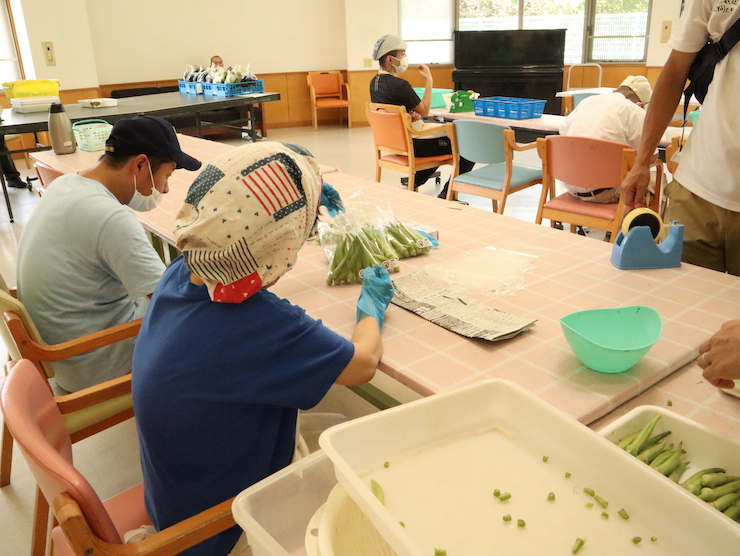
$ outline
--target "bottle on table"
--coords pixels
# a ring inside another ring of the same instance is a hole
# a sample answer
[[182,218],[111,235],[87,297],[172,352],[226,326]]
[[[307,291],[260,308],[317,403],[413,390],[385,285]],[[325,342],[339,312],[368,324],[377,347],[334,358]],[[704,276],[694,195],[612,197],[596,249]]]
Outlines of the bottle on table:
[[76,144],[71,122],[61,103],[52,103],[49,108],[49,117],[48,126],[53,150],[55,154],[68,154],[76,151]]

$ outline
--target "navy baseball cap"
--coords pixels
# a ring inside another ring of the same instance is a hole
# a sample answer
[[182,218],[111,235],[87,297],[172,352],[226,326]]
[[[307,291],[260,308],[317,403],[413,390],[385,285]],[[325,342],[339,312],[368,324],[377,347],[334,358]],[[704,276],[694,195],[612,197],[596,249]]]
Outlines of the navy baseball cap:
[[200,161],[188,155],[181,150],[174,128],[170,123],[160,117],[142,115],[117,121],[112,128],[110,136],[106,141],[105,151],[114,155],[135,156],[141,154],[166,157],[175,162],[177,170],[182,168],[192,171],[198,170],[202,165]]

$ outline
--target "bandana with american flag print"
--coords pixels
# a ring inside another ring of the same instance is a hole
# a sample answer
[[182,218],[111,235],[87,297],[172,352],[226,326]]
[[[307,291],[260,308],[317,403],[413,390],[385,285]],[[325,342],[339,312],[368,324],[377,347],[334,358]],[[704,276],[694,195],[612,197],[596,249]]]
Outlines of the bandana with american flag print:
[[301,153],[306,151],[274,142],[260,142],[239,147],[213,160],[194,181],[176,218],[174,235],[189,270],[204,280],[213,301],[233,303],[240,303],[264,286],[274,282],[294,265],[300,248],[308,238],[316,218],[322,183],[318,166],[313,158]]

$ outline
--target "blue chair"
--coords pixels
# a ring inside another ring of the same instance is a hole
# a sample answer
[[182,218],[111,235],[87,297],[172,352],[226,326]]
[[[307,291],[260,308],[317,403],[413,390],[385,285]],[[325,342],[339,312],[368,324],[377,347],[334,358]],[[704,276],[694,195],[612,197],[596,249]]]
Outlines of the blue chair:
[[493,212],[503,214],[506,201],[508,195],[533,185],[542,183],[542,168],[513,163],[514,151],[522,151],[536,148],[536,143],[522,145],[516,144],[514,132],[509,126],[474,120],[455,120],[453,128],[458,155],[477,164],[487,165],[457,176],[455,171],[448,190],[447,200],[455,199],[457,191],[492,199]]

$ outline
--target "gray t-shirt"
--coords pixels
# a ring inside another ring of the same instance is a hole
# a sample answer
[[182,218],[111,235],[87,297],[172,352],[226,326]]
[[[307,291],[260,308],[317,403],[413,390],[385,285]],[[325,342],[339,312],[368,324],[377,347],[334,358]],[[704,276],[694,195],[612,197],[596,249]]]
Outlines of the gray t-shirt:
[[[18,251],[17,275],[19,299],[25,304],[45,343],[54,344],[66,341],[141,317],[148,303],[146,296],[152,293],[165,269],[164,265],[148,240],[141,224],[131,210],[124,206],[100,183],[73,173],[56,179],[47,191],[23,230]],[[130,371],[134,342],[133,338],[67,360],[54,363],[57,383],[67,391],[75,391],[125,374]]]

